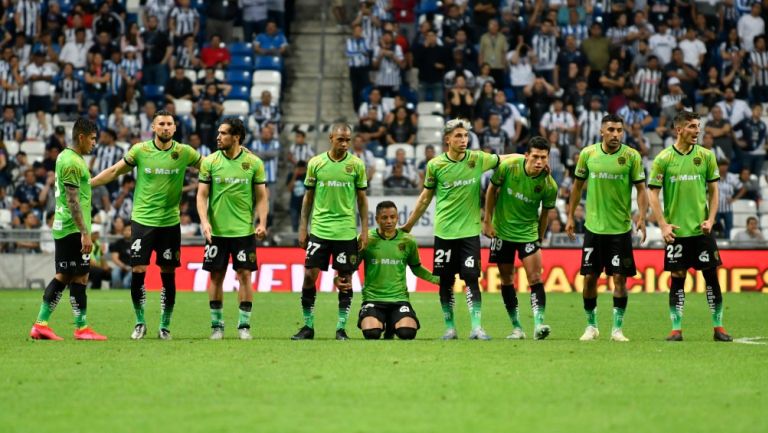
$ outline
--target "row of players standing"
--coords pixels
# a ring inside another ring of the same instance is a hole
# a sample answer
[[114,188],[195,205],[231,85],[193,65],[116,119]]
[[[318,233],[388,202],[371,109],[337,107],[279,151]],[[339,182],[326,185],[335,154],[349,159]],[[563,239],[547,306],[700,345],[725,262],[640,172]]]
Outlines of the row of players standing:
[[[515,254],[522,260],[531,289],[535,339],[545,339],[552,330],[544,322],[546,296],[541,277],[540,241],[546,228],[546,211],[555,205],[557,185],[546,170],[550,145],[542,136],[531,140],[526,154],[496,155],[467,149],[470,126],[466,120],[455,119],[447,123],[443,134],[449,151],[428,162],[424,188],[405,226],[397,229],[397,210],[393,202],[380,202],[375,211],[378,228],[368,231],[365,164],[348,152],[352,130],[346,125],[334,125],[330,135],[331,150],[310,159],[305,183],[307,190],[302,207],[299,242],[307,250],[301,300],[305,325],[291,338],[296,340],[313,339],[317,276],[332,261],[340,294],[336,338],[344,341],[352,298],[351,275],[361,262],[365,262],[365,280],[358,324],[366,339],[390,338],[415,339],[419,324],[405,285],[406,265],[419,277],[438,284],[446,328],[443,339],[457,339],[453,289],[457,274],[464,280],[471,321],[470,339],[490,340],[482,327],[480,283],[480,232],[492,238],[491,261],[500,267],[502,296],[513,327],[512,339],[526,338],[518,316],[518,301],[513,283]],[[56,275],[46,288],[37,321],[30,332],[31,338],[60,339],[47,323],[67,284],[70,288],[78,339],[107,339],[87,326],[85,284],[87,280],[90,248],[90,218],[80,210],[90,203],[90,187],[105,184],[137,168],[137,203],[132,218],[131,262],[133,276],[131,292],[136,318],[132,339],[146,336],[144,276],[153,250],[163,283],[158,338],[171,339],[170,323],[175,301],[175,268],[180,265],[179,202],[184,172],[190,165],[201,169],[197,204],[206,241],[204,268],[212,273],[209,294],[213,339],[224,338],[222,283],[230,255],[240,283],[238,332],[241,339],[250,339],[250,315],[252,307],[251,272],[256,269],[256,238],[264,238],[268,205],[263,162],[240,145],[246,131],[239,119],[225,119],[218,128],[217,152],[203,159],[190,147],[172,140],[175,127],[171,114],[160,110],[153,120],[154,139],[133,146],[124,159],[91,180],[82,157],[94,147],[96,126],[81,118],[73,130],[74,145],[57,164],[55,237],[56,245]],[[637,188],[639,214],[637,228],[644,238],[648,199],[640,155],[622,143],[624,119],[610,114],[602,120],[602,140],[581,152],[565,230],[573,235],[573,215],[584,185],[588,185],[586,235],[583,247],[581,273],[585,275],[584,304],[588,324],[581,340],[595,340],[599,335],[596,318],[597,278],[603,270],[615,280],[612,341],[628,341],[622,330],[627,301],[626,278],[636,274],[631,244],[631,187]],[[680,341],[686,271],[692,267],[704,272],[716,341],[732,340],[722,327],[722,297],[716,274],[721,259],[710,232],[717,210],[718,168],[712,153],[696,144],[701,124],[696,114],[684,111],[674,120],[679,140],[655,159],[651,176],[651,205],[666,241],[665,270],[673,272],[669,304],[674,329],[667,340]],[[432,275],[421,265],[415,240],[409,233],[436,195],[434,262]],[[485,201],[486,218],[483,226],[480,206],[476,204],[483,172],[495,169]],[[355,204],[358,208],[362,230],[358,237]],[[661,188],[665,189],[663,213],[658,193]]]

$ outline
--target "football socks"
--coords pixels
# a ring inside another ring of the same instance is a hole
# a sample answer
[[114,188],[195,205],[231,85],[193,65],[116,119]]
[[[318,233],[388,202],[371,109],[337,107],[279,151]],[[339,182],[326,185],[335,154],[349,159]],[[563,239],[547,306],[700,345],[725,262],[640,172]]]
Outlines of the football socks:
[[250,328],[250,323],[252,308],[252,302],[241,301],[239,307],[238,329],[246,328]]
[[520,328],[522,327],[519,321],[519,313],[518,300],[514,286],[515,285],[509,284],[511,285],[501,285],[501,290],[502,296],[507,313],[512,323],[513,327]]
[[587,318],[588,325],[595,327],[597,327],[597,314],[596,310],[597,304],[597,297],[593,298],[583,298],[583,302],[584,308]]
[[533,314],[535,327],[542,325],[544,321],[546,302],[546,296],[543,283],[539,283],[531,285],[531,296],[530,300]]
[[713,327],[722,327],[723,307],[722,295],[716,268],[710,268],[702,271],[705,280],[707,300],[711,314]]
[[440,301],[446,327],[447,328],[455,328],[454,313],[454,297],[453,290],[454,276],[447,277],[442,275],[440,279],[439,290]]
[[671,285],[669,295],[669,306],[670,316],[672,323],[672,330],[679,331],[682,329],[682,322],[685,299],[684,287],[685,281],[685,277],[671,277]]
[[70,301],[74,317],[75,325],[77,329],[81,329],[87,326],[86,314],[87,308],[87,304],[86,285],[73,282],[69,284],[70,294]]
[[306,287],[302,288],[301,302],[304,321],[305,326],[309,328],[314,328],[314,308],[316,297],[316,290],[314,286],[311,287]]
[[160,329],[170,329],[170,324],[175,304],[176,291],[175,280],[175,273],[161,273],[160,275],[163,286],[161,293],[161,310]]
[[146,293],[144,284],[146,273],[132,272],[131,291],[131,296],[137,324],[141,324],[145,323],[144,312],[144,305],[146,301]]
[[624,317],[627,306],[628,301],[628,297],[613,297],[613,330],[622,329]]
[[53,278],[49,283],[44,292],[42,301],[36,322],[36,323],[47,326],[47,322],[58,304],[61,298],[66,285],[55,278]]

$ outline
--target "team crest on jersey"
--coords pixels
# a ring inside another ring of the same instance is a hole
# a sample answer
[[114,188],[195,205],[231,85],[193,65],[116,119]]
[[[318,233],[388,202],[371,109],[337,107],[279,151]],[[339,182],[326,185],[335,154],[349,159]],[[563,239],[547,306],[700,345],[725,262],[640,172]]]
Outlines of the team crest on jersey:
[[534,192],[536,193],[540,193],[542,190],[543,189],[541,185],[536,185],[534,188]]
[[699,166],[701,165],[702,161],[703,160],[699,157],[696,157],[693,159],[694,165]]
[[179,156],[179,153],[175,151],[171,153],[171,158],[174,160],[178,160]]
[[468,163],[468,167],[471,169],[475,168],[476,164],[476,161],[473,159],[471,159]]
[[405,251],[406,247],[406,243],[404,242],[402,242],[398,244],[398,249],[401,251]]
[[345,167],[345,172],[349,174],[352,174],[354,170],[354,166],[351,164],[347,164]]
[[621,156],[619,157],[618,157],[617,161],[619,165],[625,165],[626,163],[627,162],[625,157]]
[[664,178],[664,175],[662,173],[658,173],[656,177],[656,181],[659,182],[663,182]]
[[256,254],[255,252],[251,252],[250,254],[249,252],[248,258],[249,262],[255,262],[256,258]]
[[243,170],[247,170],[246,171],[250,169],[250,163],[246,162],[243,162],[241,165]]
[[350,255],[349,257],[350,263],[354,265],[355,264],[357,263],[357,256],[355,255]]

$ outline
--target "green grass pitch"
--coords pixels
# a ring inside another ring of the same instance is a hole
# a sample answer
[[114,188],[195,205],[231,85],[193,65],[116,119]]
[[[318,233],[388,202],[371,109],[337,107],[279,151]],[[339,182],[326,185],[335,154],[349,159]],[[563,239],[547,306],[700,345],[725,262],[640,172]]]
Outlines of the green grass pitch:
[[[88,318],[95,329],[110,336],[109,342],[77,342],[72,339],[72,316],[65,296],[50,323],[66,342],[35,342],[27,337],[40,303],[41,292],[0,291],[0,433],[52,432],[474,432],[768,432],[768,344],[713,343],[709,315],[704,295],[687,295],[683,344],[662,341],[669,330],[666,294],[630,295],[624,331],[631,343],[609,343],[611,295],[602,293],[599,302],[600,342],[577,342],[585,324],[580,294],[549,294],[546,319],[554,330],[548,341],[509,341],[504,338],[510,329],[499,294],[484,295],[484,324],[494,341],[467,341],[469,317],[457,294],[457,319],[461,341],[437,341],[443,330],[437,294],[417,294],[411,299],[423,325],[416,341],[364,341],[353,323],[347,328],[354,340],[345,342],[332,341],[336,316],[336,297],[328,293],[318,297],[316,341],[294,342],[287,338],[300,327],[299,294],[256,294],[253,318],[254,342],[236,341],[236,303],[233,293],[225,296],[226,341],[208,341],[209,314],[205,294],[179,293],[172,329],[174,340],[167,343],[156,339],[159,293],[149,294],[147,315],[151,332],[145,341],[130,341],[133,315],[128,291],[90,292]],[[768,337],[768,295],[725,294],[725,327],[736,337]],[[528,335],[532,336],[532,321],[527,294],[520,295],[521,313]],[[355,320],[361,295],[355,295],[351,320]]]

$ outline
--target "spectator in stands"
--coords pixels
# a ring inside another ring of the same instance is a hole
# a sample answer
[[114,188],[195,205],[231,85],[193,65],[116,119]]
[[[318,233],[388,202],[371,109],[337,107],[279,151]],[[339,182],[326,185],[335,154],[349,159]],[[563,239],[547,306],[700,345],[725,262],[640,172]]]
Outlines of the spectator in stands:
[[650,163],[648,158],[650,154],[650,140],[644,134],[643,125],[640,123],[633,123],[629,128],[625,142],[627,146],[636,150],[641,155],[644,166],[648,167]]
[[483,132],[480,136],[481,146],[485,151],[500,155],[507,153],[506,149],[510,146],[511,142],[507,133],[501,127],[502,117],[500,113],[495,111],[492,111],[489,117],[488,127]]
[[742,184],[745,190],[745,193],[742,198],[751,200],[758,201],[762,199],[760,192],[760,186],[758,178],[758,174],[751,173],[747,168],[743,168],[739,173],[739,180]]
[[63,29],[66,22],[64,15],[61,10],[60,4],[54,0],[48,1],[48,9],[46,15],[42,19],[44,28],[51,36],[52,40],[59,44],[64,36]]
[[768,51],[766,51],[766,39],[765,35],[759,35],[754,38],[754,50],[749,55],[749,61],[754,79],[754,83],[751,89],[752,97],[753,102],[763,103],[768,102]]
[[103,281],[111,279],[111,270],[105,256],[105,250],[101,240],[99,230],[96,225],[91,233],[92,249],[90,255],[90,267],[88,277],[89,287],[95,289],[101,289]]
[[261,94],[261,99],[254,104],[253,110],[256,121],[261,125],[268,123],[274,124],[278,128],[281,120],[281,113],[280,108],[277,103],[273,102],[271,92],[265,89]]
[[466,30],[471,28],[472,23],[470,17],[462,14],[458,5],[454,3],[447,5],[447,13],[443,21],[442,30],[443,39],[446,45],[454,44],[456,39],[456,35],[459,30]]
[[267,2],[262,0],[239,0],[239,5],[241,9],[241,13],[243,25],[243,41],[253,41],[256,35],[263,33],[266,27],[268,14],[267,6]]
[[714,156],[717,161],[724,160],[728,159],[724,151],[719,147],[715,146],[714,136],[709,132],[705,132],[702,139],[701,146],[713,152]]
[[391,173],[384,181],[384,187],[389,188],[412,189],[416,189],[416,183],[404,175],[404,169],[403,165],[399,163],[395,163],[392,167]]
[[139,57],[141,57],[144,50],[144,42],[140,30],[138,23],[133,22],[128,25],[127,32],[120,37],[120,45],[121,51],[125,52],[128,47],[133,47],[138,54]]
[[567,37],[573,37],[576,47],[580,47],[582,43],[587,37],[588,31],[587,27],[584,23],[585,21],[577,9],[578,8],[561,8],[560,13],[565,11],[568,15],[567,23],[561,27],[561,36],[566,39],[567,44]]
[[231,90],[231,85],[224,83],[216,77],[216,68],[206,68],[203,78],[199,78],[195,84],[194,88],[196,96],[205,93],[207,85],[213,84],[216,86],[217,92],[223,95],[228,95]]
[[490,111],[494,104],[495,95],[498,90],[494,86],[493,82],[487,80],[483,85],[477,98],[475,104],[473,111],[474,115],[473,119],[480,118],[484,119],[488,117]]
[[586,77],[588,63],[586,57],[580,49],[575,35],[571,34],[564,37],[565,42],[563,48],[558,54],[553,76],[553,83],[555,87],[562,88],[566,91],[569,91],[572,84],[575,84],[576,79],[582,77]]
[[2,92],[0,92],[0,103],[7,107],[12,107],[14,113],[14,117],[18,120],[22,119],[23,111],[23,97],[22,90],[25,84],[25,79],[19,61],[19,57],[11,54],[8,67],[0,75],[0,88],[2,88]]
[[557,132],[558,136],[557,144],[560,148],[563,155],[567,158],[568,152],[568,147],[575,144],[575,134],[577,130],[576,121],[572,114],[564,110],[564,102],[560,99],[555,99],[552,105],[552,110],[544,114],[539,125],[539,134],[545,137],[549,136],[552,131]]
[[753,50],[755,37],[765,33],[765,20],[761,17],[762,11],[761,2],[753,2],[751,8],[750,13],[742,15],[738,22],[737,27],[738,33],[741,39],[741,46],[746,52],[750,52]]
[[554,73],[556,67],[559,50],[557,42],[557,36],[553,21],[549,19],[545,19],[542,24],[539,32],[533,36],[532,43],[532,49],[537,62],[532,66],[536,77],[542,78],[557,88]]
[[590,72],[588,76],[589,84],[590,89],[599,87],[599,79],[601,72],[607,68],[610,60],[610,47],[611,43],[609,39],[603,35],[603,31],[602,26],[596,22],[590,26],[590,36],[582,42],[581,49],[585,55],[588,63]]
[[[449,50],[455,53],[457,51],[462,52],[462,60],[467,69],[475,75],[478,71],[478,65],[483,65],[488,63],[478,63],[478,53],[472,42],[468,40],[467,31],[463,30],[459,30],[456,34],[456,42],[448,46]],[[452,67],[456,68],[455,59]]]
[[375,157],[373,152],[366,147],[366,142],[361,134],[356,134],[352,143],[352,147],[349,151],[349,153],[361,159],[365,165],[367,178],[369,182],[373,177],[376,171]]
[[672,123],[678,112],[684,109],[687,104],[681,85],[680,79],[673,77],[667,80],[668,93],[662,95],[661,102],[661,109],[659,121],[655,130],[660,137],[664,138],[673,127]]
[[109,36],[112,40],[117,40],[124,32],[124,21],[117,13],[113,12],[109,3],[103,2],[99,7],[98,12],[100,13],[94,18],[93,25],[94,33],[99,34],[102,32],[108,32]]
[[206,98],[201,101],[201,102],[194,116],[196,121],[196,132],[200,137],[202,143],[208,145],[212,146],[216,141],[217,128],[220,116],[219,112],[214,108],[213,103],[210,99]]
[[111,77],[109,70],[104,65],[101,53],[94,53],[91,61],[85,75],[85,96],[87,105],[96,104],[99,108],[100,112],[109,112],[108,107],[108,101],[106,98]]
[[112,194],[112,206],[115,208],[117,217],[121,218],[125,221],[130,221],[132,212],[134,192],[136,183],[135,179],[131,174],[123,176],[120,190]]
[[446,71],[449,60],[448,54],[443,46],[439,45],[437,35],[433,29],[427,32],[424,44],[414,46],[414,64],[418,69],[419,91],[419,99],[422,101],[443,101],[443,77]]
[[446,97],[445,112],[446,115],[452,118],[458,118],[471,119],[474,102],[474,98],[471,90],[467,87],[465,78],[463,75],[459,75],[454,79],[453,88],[449,90]]
[[45,142],[54,131],[52,124],[46,112],[40,109],[39,111],[35,112],[35,116],[30,120],[26,133],[26,140],[41,141]]
[[200,17],[198,11],[194,8],[190,7],[190,0],[178,0],[176,5],[171,11],[169,15],[169,23],[170,37],[174,44],[179,45],[183,39],[183,35],[191,34],[198,35],[200,30]]
[[747,218],[747,225],[746,230],[738,233],[734,238],[735,245],[741,247],[764,248],[766,245],[766,241],[758,225],[757,217],[751,216]]
[[27,42],[29,41],[22,32],[18,32],[15,37],[14,41],[13,50],[14,55],[18,56],[20,68],[23,71],[25,67],[29,64],[31,58],[32,48],[31,44]]
[[669,30],[669,24],[663,20],[658,23],[657,32],[652,35],[649,39],[648,44],[651,51],[658,59],[661,65],[666,65],[671,61],[672,51],[678,44],[677,39]]
[[768,133],[768,127],[762,119],[762,105],[756,102],[752,107],[752,115],[748,118],[742,120],[734,126],[734,130],[737,134],[740,133],[741,137],[737,139],[737,144],[736,153],[742,168],[748,169],[750,173],[758,175],[761,173],[766,153],[766,137]]
[[[231,0],[205,0],[206,9],[205,13],[206,19],[206,37],[209,38],[216,34],[221,35],[222,40],[229,42],[232,41],[232,33],[235,21],[240,13],[240,2]],[[244,3],[249,3],[245,0]]]
[[220,35],[216,34],[211,36],[209,44],[203,47],[200,53],[200,58],[204,67],[209,68],[226,68],[229,64],[231,60],[231,55],[228,49],[222,43]]
[[307,161],[316,154],[311,145],[306,142],[306,134],[300,130],[296,130],[294,138],[294,144],[291,145],[287,154],[287,159],[291,166],[295,166],[300,161]]
[[117,46],[111,40],[109,32],[104,31],[97,34],[96,43],[91,46],[87,55],[88,62],[93,62],[93,55],[97,53],[101,54],[102,59],[105,60],[112,58],[112,52],[119,51]]
[[188,144],[204,157],[209,155],[213,152],[210,147],[202,143],[200,135],[194,132],[189,135],[188,140]]
[[392,33],[386,32],[381,36],[379,45],[374,48],[373,55],[373,68],[376,72],[374,80],[375,84],[383,95],[390,96],[394,95],[399,89],[401,82],[401,69],[405,67],[405,60],[402,49],[399,45],[393,43],[393,37]]
[[665,75],[668,80],[672,78],[677,78],[680,82],[681,87],[684,93],[692,100],[695,92],[695,91],[698,86],[699,74],[697,69],[691,65],[685,62],[682,50],[679,47],[672,50],[672,61],[664,66]]
[[168,20],[170,13],[174,6],[174,0],[147,0],[147,1],[143,9],[143,15],[142,20],[145,24],[154,17],[158,20],[158,29],[166,33],[168,32]]
[[363,140],[367,147],[375,152],[379,151],[383,152],[383,146],[385,142],[387,130],[385,125],[378,120],[379,115],[377,107],[371,107],[368,112],[368,114],[365,118],[361,119],[357,130],[358,134]]
[[88,107],[84,117],[89,120],[93,122],[97,125],[100,130],[106,127],[106,116],[102,116],[100,113],[100,109],[99,105],[93,103],[88,105]]
[[44,64],[45,55],[42,51],[38,51],[33,54],[33,62],[28,65],[25,71],[26,82],[30,84],[28,100],[28,111],[33,112],[40,110],[47,111],[51,109],[50,85],[55,75],[55,71],[50,64]]
[[394,107],[389,107],[383,101],[381,91],[377,88],[374,87],[370,92],[368,97],[368,101],[362,102],[358,109],[358,118],[361,120],[367,118],[372,108],[376,109],[377,117],[377,121],[384,121],[385,115]]
[[[724,100],[720,101],[715,105],[720,108],[731,125],[734,126],[743,120],[751,117],[752,112],[746,101],[736,98],[736,93],[732,87],[726,87],[724,94]],[[740,137],[740,133],[736,133],[737,138]]]
[[346,42],[346,53],[348,62],[350,82],[351,82],[353,102],[353,109],[357,110],[363,102],[362,93],[365,87],[369,85],[371,47],[368,45],[367,41],[363,36],[363,30],[361,25],[357,24],[352,27],[353,34]]
[[395,119],[389,127],[387,132],[386,139],[387,144],[402,143],[415,144],[415,140],[417,129],[412,123],[407,111],[404,107],[399,107],[395,113]]
[[266,26],[266,30],[255,38],[253,45],[256,55],[277,56],[281,57],[285,55],[288,48],[288,42],[284,34],[278,29],[277,24],[273,21],[269,21]]
[[431,145],[424,146],[424,157],[419,163],[417,167],[417,171],[419,176],[419,186],[423,186],[424,180],[426,173],[426,169],[428,162],[436,156],[435,146]]
[[292,172],[288,177],[286,185],[290,194],[289,213],[290,211],[291,224],[293,232],[298,232],[302,204],[306,189],[304,185],[304,180],[306,177],[307,163],[303,160],[298,160]]
[[181,65],[177,65],[174,70],[174,76],[168,80],[165,86],[165,97],[166,101],[171,102],[176,99],[182,99],[192,101],[193,99],[193,83],[185,74],[184,70]]
[[221,89],[220,87],[214,84],[206,85],[203,93],[198,97],[198,101],[197,106],[199,107],[204,99],[210,100],[215,110],[220,114],[223,112],[223,103],[225,99],[226,95]]
[[594,94],[588,88],[587,80],[583,77],[576,78],[575,85],[570,90],[565,93],[564,100],[566,110],[572,114],[577,118],[585,111],[587,111]]
[[180,67],[187,70],[198,70],[202,65],[200,58],[200,51],[198,47],[193,34],[187,34],[180,37],[181,43],[176,47],[174,56],[170,59],[170,63],[173,68]]
[[710,109],[715,105],[717,101],[721,100],[723,97],[725,86],[720,76],[719,69],[713,65],[707,68],[706,77],[702,80],[697,93],[701,100],[702,105]]
[[[503,91],[499,91],[494,94],[494,103],[490,108],[488,115],[487,122],[490,126],[490,119],[493,113],[500,114],[501,129],[504,130],[507,136],[510,141],[515,141],[521,139],[522,127],[522,117],[518,109],[514,105],[507,102],[506,95]],[[477,133],[481,136],[480,132]]]
[[638,96],[634,96],[629,99],[628,104],[617,111],[617,114],[623,118],[625,126],[628,128],[635,124],[640,124],[643,128],[651,124],[653,119],[649,112],[641,107],[642,99]]
[[722,229],[722,237],[726,239],[730,239],[730,233],[733,227],[733,220],[732,203],[745,195],[745,189],[736,174],[728,173],[729,160],[719,160],[718,165],[720,178],[718,181],[719,199],[718,210],[716,217],[716,221]]
[[599,96],[595,95],[591,99],[589,109],[582,112],[577,122],[578,126],[576,142],[576,147],[580,149],[586,146],[602,141],[602,136],[600,131],[603,117],[608,114],[602,107],[602,101]]
[[189,213],[182,213],[180,217],[180,232],[182,237],[194,237],[199,235],[199,224],[195,223],[192,219]]
[[687,64],[691,65],[694,69],[698,70],[703,63],[706,52],[707,54],[707,49],[705,45],[701,40],[697,39],[697,34],[695,28],[688,28],[684,38],[679,42],[678,46],[683,54],[683,61]]
[[66,130],[64,126],[60,125],[54,128],[54,132],[48,139],[46,145],[49,147],[54,146],[58,147],[63,151],[67,145],[66,134]]
[[599,79],[599,83],[608,99],[620,93],[625,86],[625,77],[623,71],[621,71],[621,65],[618,58],[612,58],[609,63],[608,69],[603,72]]
[[525,97],[525,103],[529,110],[529,129],[533,131],[538,131],[542,117],[548,111],[556,90],[552,85],[543,78],[537,77],[534,82],[523,89],[523,93]]
[[13,171],[15,167],[15,164],[4,142],[0,139],[0,188],[2,188],[2,192],[0,195],[0,209],[5,209],[8,207],[3,207],[5,198],[5,187],[12,184],[13,176]]
[[385,178],[390,177],[392,173],[393,167],[398,165],[402,167],[402,175],[409,180],[415,184],[419,177],[418,172],[414,166],[411,161],[406,158],[406,153],[404,149],[397,149],[394,160],[387,167],[385,175]]
[[42,210],[43,197],[42,196],[43,185],[37,182],[33,169],[28,169],[24,171],[24,180],[16,186],[14,197],[18,202],[20,204],[28,204],[31,210],[33,209]]
[[115,229],[123,236],[109,245],[110,256],[112,264],[111,275],[111,289],[122,288],[128,288],[131,286],[132,274],[130,265],[131,249],[131,237],[132,231],[130,222],[121,218],[117,218],[114,225]]
[[[259,138],[253,141],[250,146],[251,150],[264,161],[264,165],[266,176],[266,186],[272,191],[277,191],[274,187],[277,181],[278,162],[281,152],[281,145],[279,141],[274,138],[274,130],[275,126],[269,123],[262,124]],[[270,214],[268,226],[271,226],[273,220],[275,199],[277,194],[269,194],[270,208]]]
[[17,119],[14,107],[10,106],[6,106],[3,111],[2,121],[0,121],[0,130],[2,134],[1,140],[5,141],[15,141],[20,142],[23,138],[23,128]]
[[[144,84],[155,85],[164,85],[168,77],[168,64],[173,52],[173,48],[168,38],[167,34],[158,27],[158,17],[151,14],[146,22],[146,29],[141,36],[144,43],[143,58],[143,71],[142,80]],[[156,0],[159,1],[169,1],[167,0]]]
[[[117,145],[117,133],[111,129],[106,129],[101,131],[99,138],[99,142],[93,153],[94,157],[91,160],[89,166],[91,173],[100,173],[104,170],[112,166],[122,159],[124,155],[123,149]],[[119,187],[119,182],[116,180],[106,185],[110,193],[115,193]]]
[[652,116],[658,116],[660,113],[660,91],[664,78],[664,74],[660,67],[658,56],[652,55],[648,57],[648,63],[636,72],[633,78],[633,83],[636,93],[640,98],[646,109]]
[[[31,232],[40,228],[40,220],[35,212],[28,212],[20,218],[14,218],[14,227],[20,229],[26,230]],[[27,240],[17,241],[15,251],[16,253],[27,254],[35,254],[41,252],[39,239],[36,239],[33,235]]]
[[130,115],[125,115],[123,108],[118,106],[113,109],[113,113],[109,115],[107,123],[107,128],[116,132],[118,142],[119,141],[128,142],[134,134],[134,130],[136,127],[136,119]]
[[74,66],[70,63],[66,63],[62,70],[62,75],[56,84],[56,89],[54,94],[53,107],[54,111],[58,113],[62,121],[67,121],[76,117],[83,109],[83,89],[81,81],[74,76]]

